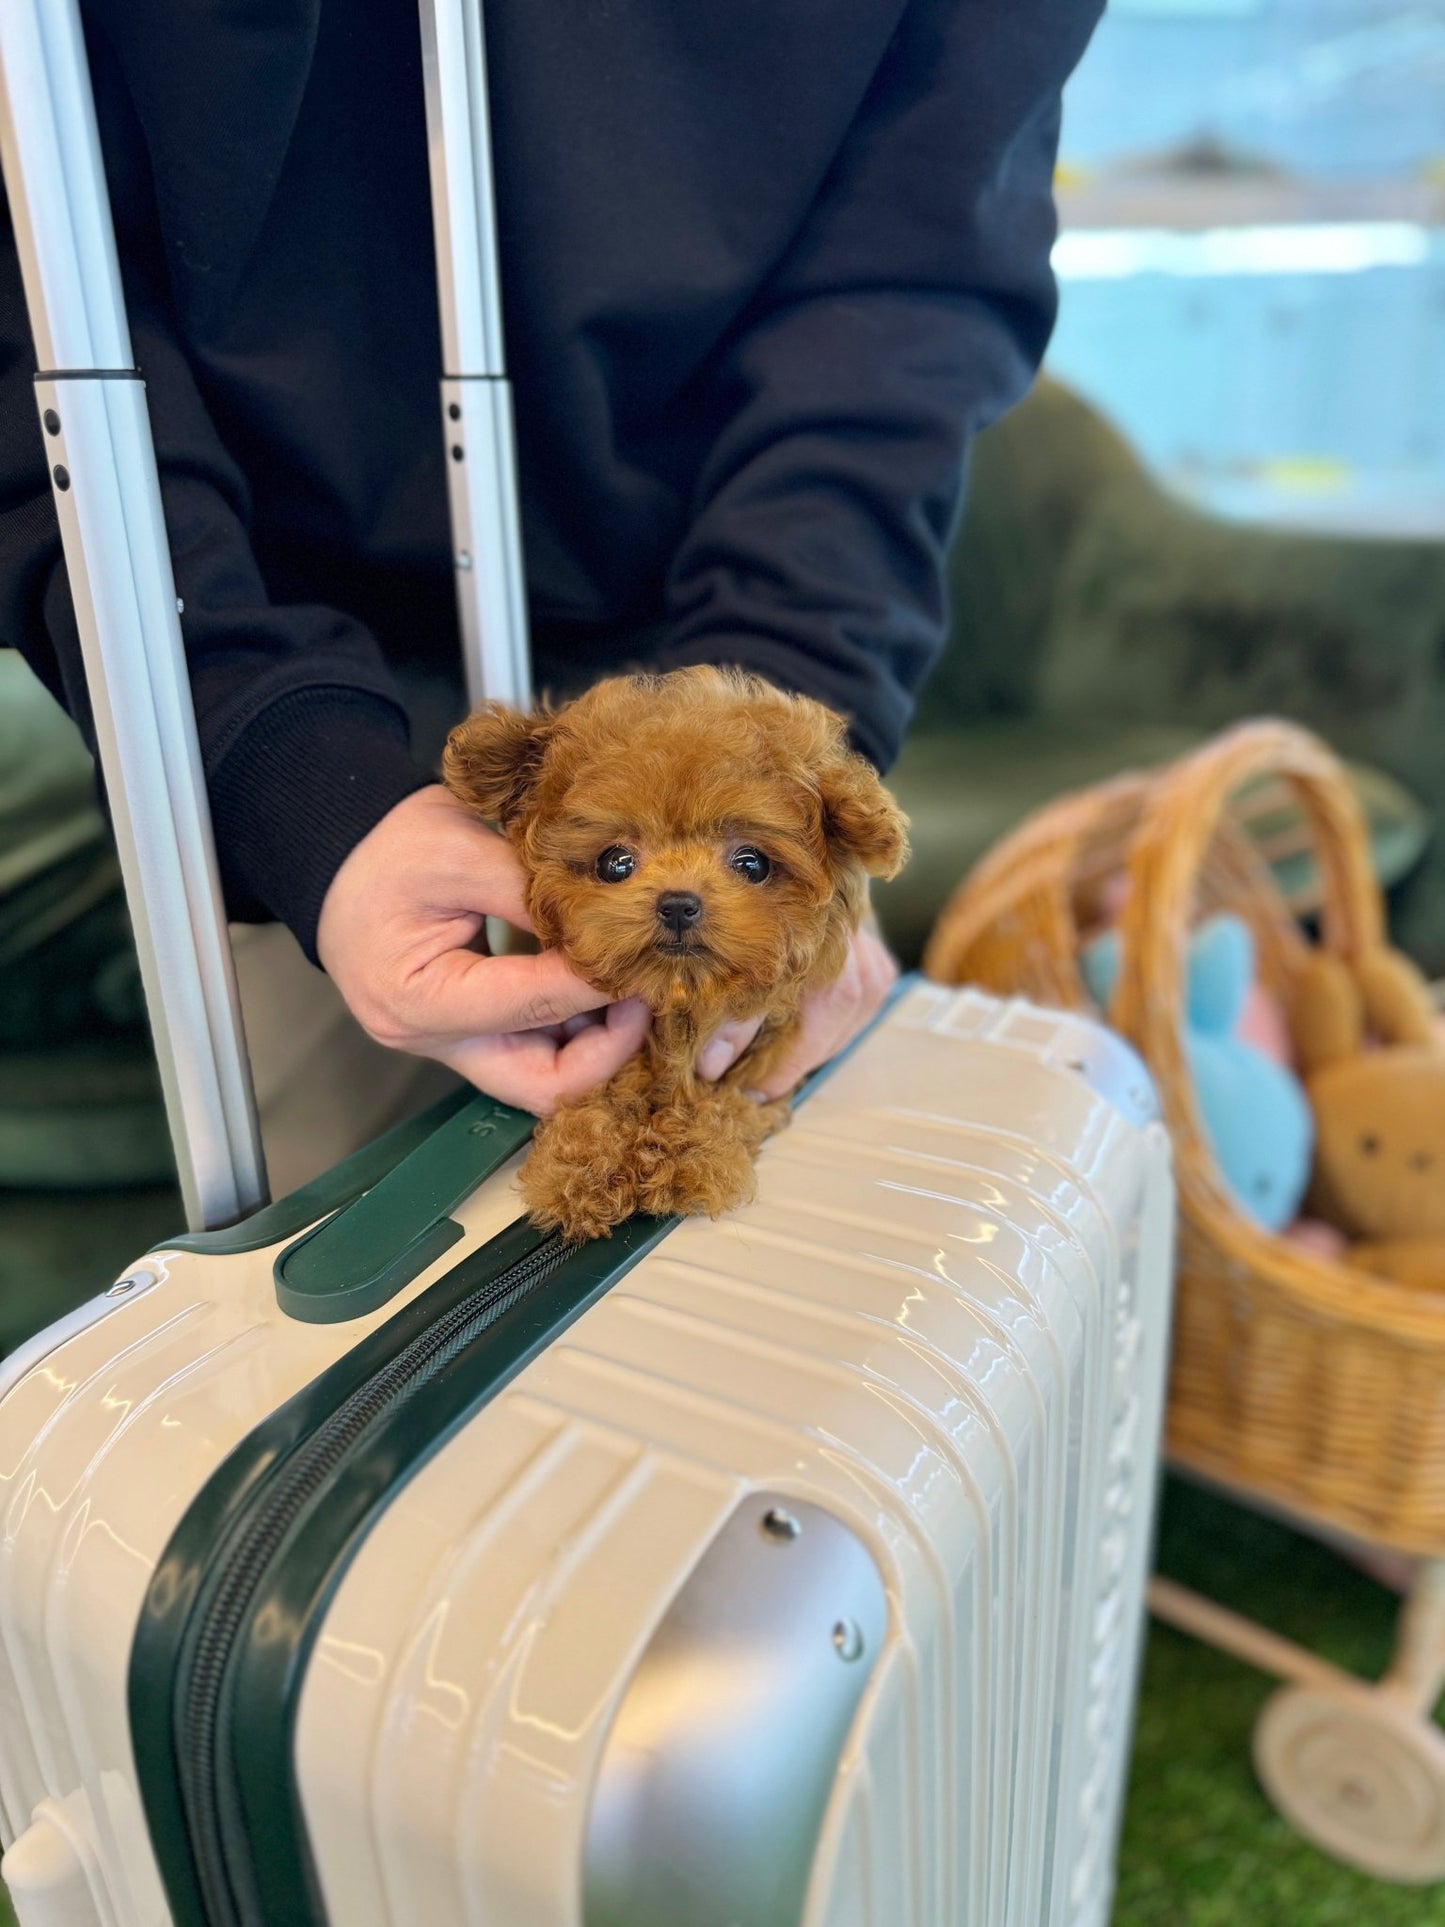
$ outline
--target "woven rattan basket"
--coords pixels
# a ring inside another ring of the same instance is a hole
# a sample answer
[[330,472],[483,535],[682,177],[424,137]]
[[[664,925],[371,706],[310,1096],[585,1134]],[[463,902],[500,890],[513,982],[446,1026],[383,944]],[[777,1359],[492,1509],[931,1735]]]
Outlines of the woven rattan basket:
[[1081,932],[1095,916],[1107,881],[1126,870],[1130,884],[1120,923],[1123,965],[1110,1020],[1139,1050],[1156,1078],[1175,1149],[1180,1202],[1179,1273],[1167,1448],[1172,1461],[1350,1537],[1435,1556],[1445,1552],[1445,1297],[1420,1294],[1315,1257],[1240,1216],[1223,1187],[1195,1111],[1181,1037],[1183,962],[1189,931],[1199,917],[1224,908],[1239,912],[1255,930],[1262,979],[1288,1001],[1307,943],[1234,811],[1259,783],[1285,779],[1298,795],[1311,827],[1320,873],[1322,942],[1349,957],[1382,940],[1383,918],[1360,811],[1344,769],[1319,740],[1286,723],[1246,723],[1163,771],[1125,777],[1047,806],[991,852],[957,891],[938,920],[924,961],[928,975],[1076,1008],[1088,1002],[1077,964]]

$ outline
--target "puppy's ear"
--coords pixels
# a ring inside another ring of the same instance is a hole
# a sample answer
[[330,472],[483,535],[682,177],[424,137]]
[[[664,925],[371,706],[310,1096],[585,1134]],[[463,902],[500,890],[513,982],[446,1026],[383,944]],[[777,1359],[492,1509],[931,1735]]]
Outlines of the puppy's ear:
[[907,820],[871,766],[858,754],[840,749],[827,757],[817,771],[824,831],[830,848],[841,861],[854,863],[869,876],[886,880],[896,876],[908,856]]
[[497,703],[487,703],[451,731],[443,753],[442,774],[447,787],[481,816],[506,824],[526,813],[556,723],[551,714],[522,714]]

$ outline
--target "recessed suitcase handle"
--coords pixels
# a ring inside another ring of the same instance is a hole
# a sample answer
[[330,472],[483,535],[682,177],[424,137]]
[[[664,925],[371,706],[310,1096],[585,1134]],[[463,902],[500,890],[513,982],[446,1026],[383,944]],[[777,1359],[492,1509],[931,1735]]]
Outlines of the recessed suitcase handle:
[[436,1130],[368,1191],[282,1250],[272,1268],[278,1304],[289,1316],[310,1323],[339,1322],[364,1315],[386,1302],[464,1236],[464,1230],[450,1214],[530,1139],[536,1119],[485,1097],[478,1097]]

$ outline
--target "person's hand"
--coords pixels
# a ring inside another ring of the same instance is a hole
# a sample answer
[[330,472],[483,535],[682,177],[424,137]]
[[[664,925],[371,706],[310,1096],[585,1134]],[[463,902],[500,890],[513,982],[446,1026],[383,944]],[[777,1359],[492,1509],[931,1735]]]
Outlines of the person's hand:
[[[749,1093],[767,1101],[784,1097],[806,1075],[845,1048],[876,1015],[898,974],[898,967],[874,928],[866,924],[854,937],[843,971],[834,982],[809,994],[801,1005],[801,1023],[788,1051]],[[760,1027],[761,1018],[722,1025],[698,1055],[698,1073],[710,1081],[721,1077],[747,1048]]]
[[509,845],[438,784],[412,793],[390,811],[347,856],[326,893],[318,926],[317,953],[356,1019],[373,1039],[386,1047],[435,1058],[493,1097],[543,1115],[611,1078],[640,1047],[650,1022],[645,1006],[634,1000],[615,1004],[574,973],[556,951],[494,957],[474,949],[489,915],[530,930],[523,902],[524,875]]

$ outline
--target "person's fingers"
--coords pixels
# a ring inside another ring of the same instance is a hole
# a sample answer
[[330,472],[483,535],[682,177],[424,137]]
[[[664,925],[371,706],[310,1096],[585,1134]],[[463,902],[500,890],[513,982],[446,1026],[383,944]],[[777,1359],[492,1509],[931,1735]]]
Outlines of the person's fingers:
[[605,1010],[600,1009],[580,1013],[554,1028],[559,1043],[568,1042],[586,1028],[598,1026],[605,1023]]
[[760,1101],[773,1101],[786,1095],[805,1076],[844,1049],[875,1016],[897,974],[897,968],[882,942],[865,930],[855,940],[840,978],[804,1000],[799,1028],[788,1051],[748,1093]]
[[650,1012],[636,999],[609,1006],[604,1021],[591,1023],[565,1041],[546,1028],[472,1039],[439,1053],[440,1060],[487,1094],[541,1116],[550,1115],[559,1103],[573,1100],[615,1075],[640,1047],[650,1022]]
[[427,880],[426,895],[434,911],[443,915],[468,914],[494,918],[531,933],[535,930],[525,904],[526,876],[514,852],[503,838],[474,821],[449,843],[444,863]]
[[761,1026],[762,1020],[761,1016],[755,1018],[729,1021],[719,1028],[699,1053],[696,1066],[698,1074],[706,1081],[715,1081],[724,1074],[752,1042]]
[[651,1012],[640,1000],[632,999],[608,1006],[605,1024],[592,1025],[569,1040],[559,1049],[554,1063],[550,1095],[553,1106],[572,1101],[612,1078],[640,1050],[651,1021]]
[[898,963],[880,937],[866,928],[860,935],[860,959],[863,969],[866,998],[871,1001],[873,1012],[878,1008],[900,976]]
[[504,1103],[542,1115],[552,1108],[544,1097],[560,1046],[555,1038],[543,1029],[528,1033],[515,1033],[504,1038],[478,1038],[435,1053],[437,1059],[484,1093]]
[[604,1007],[610,1000],[570,969],[557,951],[490,957],[467,950],[445,950],[418,967],[396,987],[392,1014],[404,1048],[410,1038],[460,1039],[530,1030],[563,1023],[580,1013]]
[[[535,935],[535,928],[524,901],[525,875],[508,847],[507,855],[513,859],[508,865],[499,867],[486,892],[486,916],[512,926],[531,935]],[[483,892],[473,891],[468,894],[475,901]]]
[[748,1088],[748,1095],[760,1102],[784,1097],[809,1072],[830,1058],[850,1033],[838,1011],[834,992],[822,992],[803,1006],[799,1027],[786,1052]]
[[499,919],[531,933],[533,926],[525,905],[526,876],[516,853],[504,836],[479,820],[463,802],[438,784],[416,798],[415,822],[408,825],[411,841],[408,848],[394,853],[400,861],[415,851],[417,878],[427,878],[442,914],[466,912]]

